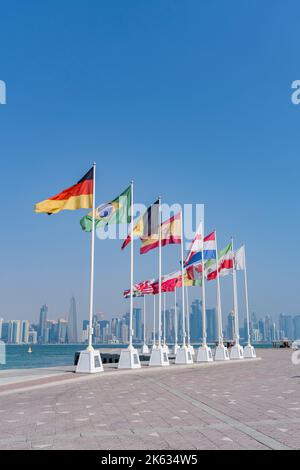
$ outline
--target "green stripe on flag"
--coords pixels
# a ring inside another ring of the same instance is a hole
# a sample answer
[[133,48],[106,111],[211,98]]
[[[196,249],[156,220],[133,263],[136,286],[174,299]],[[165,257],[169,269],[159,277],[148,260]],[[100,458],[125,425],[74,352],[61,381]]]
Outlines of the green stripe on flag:
[[[95,228],[102,227],[111,224],[130,223],[130,210],[132,197],[131,196],[131,185],[126,190],[122,192],[119,196],[110,202],[106,204],[100,206],[96,208],[95,213]],[[80,220],[80,224],[83,230],[87,232],[92,232],[93,212],[90,212]]]

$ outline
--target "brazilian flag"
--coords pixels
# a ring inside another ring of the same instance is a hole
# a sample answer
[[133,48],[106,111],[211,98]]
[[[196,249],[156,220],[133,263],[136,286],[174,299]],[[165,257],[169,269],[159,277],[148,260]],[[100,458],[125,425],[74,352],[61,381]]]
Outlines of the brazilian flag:
[[[95,209],[95,228],[102,227],[111,224],[130,223],[131,217],[130,219],[131,195],[131,185],[126,190],[122,192],[119,196],[110,202],[105,204],[101,205]],[[92,232],[93,215],[92,211],[89,213],[80,220],[80,224],[83,230],[87,232]]]

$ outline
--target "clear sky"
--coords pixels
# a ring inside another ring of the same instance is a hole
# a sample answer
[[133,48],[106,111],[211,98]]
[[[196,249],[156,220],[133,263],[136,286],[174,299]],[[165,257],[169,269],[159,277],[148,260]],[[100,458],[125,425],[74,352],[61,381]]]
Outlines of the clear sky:
[[[76,295],[80,319],[87,317],[88,303],[90,237],[80,229],[79,220],[85,211],[64,212],[50,217],[32,212],[34,204],[75,183],[89,168],[95,159],[97,163],[97,189],[99,202],[108,201],[120,193],[134,178],[136,200],[149,204],[160,194],[165,202],[205,203],[207,232],[217,226],[220,246],[227,244],[231,235],[235,236],[236,244],[247,243],[251,309],[259,315],[284,313],[299,314],[299,187],[300,107],[291,103],[291,82],[300,78],[299,59],[299,30],[300,6],[298,0],[213,0],[173,0],[57,1],[12,0],[1,4],[0,35],[0,78],[7,84],[7,105],[0,105],[1,207],[0,317],[37,319],[41,303],[48,303],[50,318],[66,317],[71,295]],[[129,251],[120,252],[120,242],[96,240],[95,310],[109,317],[123,313],[128,306],[120,294],[129,284]],[[136,280],[156,276],[156,252],[139,257],[136,242]],[[178,269],[179,247],[166,247],[163,252],[165,271]],[[230,282],[223,280],[224,314],[230,310],[232,296]],[[215,295],[210,287],[209,305],[213,307]]]

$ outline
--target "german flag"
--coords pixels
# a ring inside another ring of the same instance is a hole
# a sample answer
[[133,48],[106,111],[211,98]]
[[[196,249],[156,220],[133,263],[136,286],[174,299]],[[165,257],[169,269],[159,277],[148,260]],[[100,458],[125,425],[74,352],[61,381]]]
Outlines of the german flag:
[[91,208],[93,201],[93,178],[94,172],[92,167],[76,184],[66,189],[54,196],[36,204],[35,209],[35,213],[44,213],[51,214],[59,212],[63,210],[74,210],[84,208]]

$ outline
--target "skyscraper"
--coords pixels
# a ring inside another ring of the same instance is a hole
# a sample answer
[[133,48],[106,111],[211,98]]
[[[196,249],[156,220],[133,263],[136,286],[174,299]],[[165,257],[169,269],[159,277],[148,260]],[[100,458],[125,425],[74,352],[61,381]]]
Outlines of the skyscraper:
[[215,342],[217,339],[217,328],[216,313],[216,309],[214,308],[212,309],[208,309],[206,310],[207,322],[207,341],[210,342]]
[[41,342],[46,342],[47,340],[47,318],[48,308],[46,304],[45,304],[41,307],[40,312],[39,324],[38,333],[38,341]]
[[295,339],[300,339],[300,315],[298,315],[294,317],[294,333]]
[[200,342],[201,339],[202,341],[202,302],[197,299],[192,302],[191,306],[190,321],[190,334],[191,342]]
[[235,316],[233,311],[231,311],[228,315],[227,320],[227,324],[226,333],[227,339],[231,341],[234,340],[235,332]]
[[141,308],[134,308],[133,311],[133,320],[134,340],[137,341],[141,341],[143,336],[143,331],[142,316],[142,312]]
[[67,332],[67,321],[64,319],[58,319],[58,342],[60,343],[64,343],[66,342]]
[[28,320],[22,320],[21,323],[21,342],[27,344],[29,341],[29,330],[30,324]]
[[74,296],[71,297],[71,298],[69,314],[68,320],[67,333],[67,337],[68,343],[77,343],[78,341],[77,319],[77,315],[76,302]]

